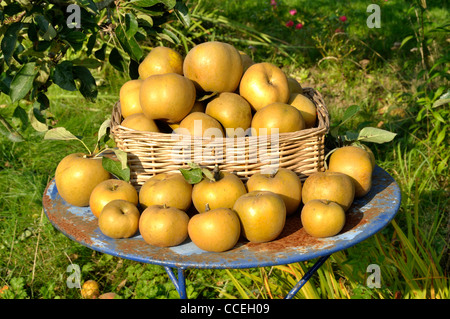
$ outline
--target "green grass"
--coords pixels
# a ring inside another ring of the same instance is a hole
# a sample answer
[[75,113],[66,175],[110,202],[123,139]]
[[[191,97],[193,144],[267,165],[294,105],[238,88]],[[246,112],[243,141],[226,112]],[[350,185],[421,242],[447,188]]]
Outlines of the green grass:
[[[382,7],[382,29],[372,30],[365,27],[367,1],[278,1],[277,11],[273,11],[268,1],[191,1],[191,7],[196,9],[192,20],[198,24],[188,32],[180,30],[194,42],[215,39],[233,42],[237,47],[251,54],[256,61],[271,61],[299,79],[303,85],[317,88],[324,96],[333,122],[338,122],[347,107],[359,104],[361,112],[343,128],[353,130],[363,125],[377,126],[399,134],[392,143],[371,146],[380,166],[389,172],[399,184],[402,194],[402,203],[396,219],[378,234],[351,248],[333,255],[296,296],[300,298],[368,298],[381,299],[404,298],[449,298],[448,272],[450,267],[448,257],[449,229],[448,169],[440,170],[438,166],[448,155],[448,136],[438,145],[429,133],[435,128],[443,129],[434,113],[444,114],[445,108],[428,108],[423,121],[416,121],[419,111],[427,105],[418,103],[418,97],[433,93],[442,85],[448,90],[448,78],[441,76],[427,84],[424,79],[417,38],[413,38],[400,50],[391,50],[393,44],[420,30],[414,10],[410,10],[410,4],[402,1],[376,1]],[[75,141],[66,142],[44,141],[43,134],[28,128],[23,134],[27,140],[16,144],[0,136],[0,287],[9,286],[8,293],[0,295],[6,298],[33,298],[40,299],[63,298],[81,299],[80,290],[68,288],[66,281],[68,276],[67,267],[72,264],[80,265],[82,282],[92,278],[98,281],[102,292],[115,291],[122,298],[178,298],[177,292],[161,266],[143,264],[95,252],[70,240],[54,229],[43,213],[42,195],[60,160],[67,154],[83,150],[83,146]],[[313,260],[304,263],[242,270],[186,270],[188,298],[281,298],[313,264]],[[83,139],[90,146],[95,144],[98,127],[110,113],[121,85],[127,78],[108,67],[94,74],[100,84],[98,101],[88,103],[79,94],[62,90],[54,85],[50,87],[49,96],[55,126],[62,126]],[[429,30],[448,20],[448,11],[440,1],[427,1],[425,30]],[[430,33],[427,44],[431,65],[444,56],[448,45],[442,32]],[[368,288],[366,282],[368,274],[366,270],[369,264],[379,264],[382,276],[382,288]],[[305,27],[300,30],[289,29],[283,24],[291,17],[287,11],[294,8]],[[0,95],[0,114],[9,119],[12,111],[7,97]],[[337,18],[345,14],[348,19],[344,27],[346,34],[335,36],[333,30],[341,25]]]

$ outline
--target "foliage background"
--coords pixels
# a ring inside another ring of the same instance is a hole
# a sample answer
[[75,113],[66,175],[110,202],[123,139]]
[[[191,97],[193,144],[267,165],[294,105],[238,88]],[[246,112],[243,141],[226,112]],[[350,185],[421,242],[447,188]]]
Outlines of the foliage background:
[[[449,36],[449,13],[446,1],[301,1],[177,1],[173,0],[105,1],[4,1],[0,2],[0,38],[1,44],[0,67],[0,195],[0,298],[31,298],[36,299],[81,298],[80,290],[67,288],[67,266],[73,263],[81,266],[82,281],[93,279],[99,282],[102,292],[115,291],[119,298],[178,298],[174,288],[162,267],[140,264],[95,252],[71,241],[52,227],[42,211],[42,194],[58,163],[68,153],[83,150],[79,143],[43,141],[43,134],[51,127],[65,127],[91,145],[95,144],[98,127],[109,115],[122,83],[136,76],[136,67],[154,45],[171,46],[184,54],[197,43],[213,40],[225,41],[250,54],[255,61],[271,61],[293,75],[305,86],[313,86],[324,95],[334,126],[341,124],[345,111],[354,106],[359,110],[356,115],[339,127],[340,132],[355,131],[365,126],[376,126],[398,134],[392,143],[371,145],[379,164],[396,179],[402,189],[402,204],[396,219],[379,234],[348,250],[334,254],[298,294],[297,298],[448,298],[449,244],[448,166]],[[314,261],[276,267],[245,270],[188,270],[187,275],[187,290],[189,298],[278,298],[284,295]],[[366,286],[367,266],[373,263],[381,265],[382,288],[372,290]],[[81,29],[68,29],[66,21],[69,14],[65,9],[68,3],[77,3],[82,9]],[[366,24],[367,7],[372,2],[381,7],[381,28],[369,29]],[[327,141],[332,148],[336,141],[330,137]]]

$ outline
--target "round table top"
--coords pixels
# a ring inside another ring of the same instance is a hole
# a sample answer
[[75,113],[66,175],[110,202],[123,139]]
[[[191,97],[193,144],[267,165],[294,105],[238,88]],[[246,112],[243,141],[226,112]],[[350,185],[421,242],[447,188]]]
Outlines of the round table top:
[[136,261],[164,266],[180,268],[210,268],[231,269],[261,267],[279,265],[309,260],[319,257],[326,256],[338,251],[346,249],[370,237],[388,225],[399,209],[401,198],[400,190],[397,183],[386,171],[377,166],[373,173],[373,184],[370,192],[362,198],[356,199],[346,214],[346,223],[342,231],[336,236],[325,238],[315,238],[307,234],[302,227],[299,212],[287,217],[285,226],[283,231],[277,239],[266,243],[251,243],[242,239],[232,250],[218,253],[201,250],[189,239],[177,246],[166,248],[161,248],[147,244],[139,233],[130,238],[124,239],[113,239],[103,235],[98,226],[97,219],[92,213],[89,207],[75,207],[65,202],[58,193],[54,178],[48,185],[43,196],[43,204],[45,213],[53,226],[69,238],[96,251]]

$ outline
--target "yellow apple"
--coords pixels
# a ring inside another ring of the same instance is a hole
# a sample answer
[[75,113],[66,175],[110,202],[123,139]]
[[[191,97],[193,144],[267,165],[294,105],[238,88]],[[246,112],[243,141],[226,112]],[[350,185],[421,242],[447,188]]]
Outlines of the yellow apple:
[[192,81],[185,77],[175,73],[166,73],[168,74],[154,75],[150,76],[142,82],[140,92],[140,102],[143,113],[149,118],[153,120],[162,120],[171,123],[175,123],[181,121],[191,110],[195,102],[196,96],[196,90]]
[[239,239],[241,227],[239,219],[237,215],[233,210],[226,208],[217,208],[203,213],[194,215],[189,221],[188,226],[188,233],[190,238],[197,247],[206,251],[219,252],[227,251],[235,246]]
[[317,109],[314,103],[310,99],[303,95],[298,93],[294,93],[290,95],[288,103],[296,108],[300,111],[305,122],[305,128],[311,128],[316,125],[317,117]]
[[321,200],[316,199],[307,202],[302,209],[301,214],[301,218],[302,226],[309,235],[320,238],[333,236],[339,233],[344,227],[346,219],[345,213],[342,207],[333,201]]
[[247,100],[255,111],[257,111],[265,106],[275,102],[287,103],[289,99],[290,91],[287,78],[284,72],[274,64],[266,62],[259,63],[256,63],[249,67],[242,77],[239,87],[239,94]]
[[188,230],[189,216],[183,211],[174,207],[168,207],[164,205],[153,205],[147,207],[142,213],[139,222],[139,230],[145,242],[151,245],[162,247],[169,247],[181,244],[188,236]]
[[138,231],[140,214],[136,204],[122,199],[116,199],[107,203],[102,210],[98,218],[98,222],[99,228],[103,234],[114,239],[127,238],[131,237]]
[[248,102],[238,94],[230,92],[222,92],[208,103],[206,107],[205,113],[211,116],[220,122],[224,128],[227,136],[231,137],[236,136],[241,137],[245,135],[248,128],[250,127],[252,116],[251,108]]
[[143,80],[152,75],[158,74],[175,73],[183,75],[183,56],[173,49],[167,47],[161,46],[157,46],[159,47],[154,47],[140,64],[138,68],[138,72],[141,79]]
[[160,173],[148,179],[142,186],[139,192],[139,202],[142,208],[154,205],[165,205],[168,207],[174,207],[179,209],[185,211],[191,206],[192,200],[192,185],[188,183],[182,175],[178,173]]
[[233,46],[227,43],[216,41],[212,41],[199,44],[192,48],[187,54],[184,61],[183,68],[184,75],[195,83],[197,88],[205,92],[234,92],[237,88],[241,79],[243,71],[243,65],[239,51]]
[[201,137],[213,137],[211,136],[220,137],[225,137],[224,133],[223,128],[219,121],[203,112],[194,112],[189,114],[180,122],[179,127],[174,130],[175,133]]
[[133,129],[138,131],[159,132],[159,129],[154,120],[152,120],[145,116],[145,114],[141,113],[137,113],[131,115],[124,119],[121,123],[122,126]]
[[138,204],[138,194],[135,188],[129,183],[123,180],[115,179],[108,179],[96,185],[92,192],[90,196],[89,205],[92,212],[94,216],[98,218],[104,206],[111,201],[117,199],[122,199],[131,202],[136,205]]
[[214,180],[204,178],[201,182],[194,184],[192,192],[192,201],[196,210],[200,213],[205,212],[207,203],[211,210],[218,208],[232,208],[236,200],[241,196],[247,192],[245,185],[238,176],[229,172],[223,171],[218,173],[219,177]]
[[111,174],[102,167],[102,157],[93,157],[80,153],[75,153],[66,156],[61,160],[56,169],[55,176],[55,181],[58,192],[63,199],[68,203],[75,206],[89,206],[89,200],[92,190],[101,182],[111,178]]
[[242,51],[239,51],[239,53],[240,53],[243,65],[243,73],[245,73],[245,72],[251,65],[255,64],[255,63],[251,57],[246,53]]
[[139,95],[142,82],[139,78],[135,80],[130,80],[124,83],[120,89],[119,94],[121,112],[123,119],[133,114],[138,113],[142,113],[142,109],[140,105]]
[[299,131],[305,128],[305,122],[301,114],[301,112],[294,107],[288,104],[279,102],[274,102],[258,110],[253,116],[251,124],[251,133],[256,136],[269,135],[276,133],[283,133]]
[[350,177],[342,173],[336,172],[326,171],[324,172],[316,172],[307,177],[307,178],[303,184],[302,195],[302,200],[305,205],[309,200],[319,199],[326,200],[335,202],[342,206],[345,211],[347,211],[353,202],[355,194],[355,187]]
[[302,187],[301,181],[297,174],[291,170],[284,168],[280,168],[273,174],[263,174],[259,172],[255,173],[248,179],[246,184],[248,192],[255,191],[270,191],[281,196],[285,203],[287,215],[291,215],[297,211],[301,203]]
[[288,76],[288,78],[287,76],[290,92],[290,94],[297,93],[301,94],[303,93],[303,89],[301,85],[297,80],[293,78]]
[[82,298],[87,299],[96,299],[100,294],[99,287],[98,283],[94,280],[88,280],[82,285],[81,290],[81,292]]
[[254,191],[243,195],[237,199],[233,207],[233,209],[238,215],[241,222],[241,230],[244,237],[251,242],[258,243],[271,241],[277,238],[284,228],[286,217],[286,207],[282,198],[278,195],[269,191]]

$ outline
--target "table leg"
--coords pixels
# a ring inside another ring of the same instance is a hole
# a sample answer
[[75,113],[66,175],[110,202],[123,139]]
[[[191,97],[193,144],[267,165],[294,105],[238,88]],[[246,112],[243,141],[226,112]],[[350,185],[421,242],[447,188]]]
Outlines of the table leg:
[[305,274],[302,278],[291,290],[285,297],[285,299],[292,299],[295,295],[306,283],[312,276],[324,263],[331,255],[327,255],[320,258]]
[[173,283],[176,289],[180,296],[180,299],[187,299],[186,288],[185,281],[185,277],[184,272],[185,274],[185,268],[182,267],[178,268],[178,276],[176,277],[171,268],[167,266],[164,266],[165,269],[169,277]]

